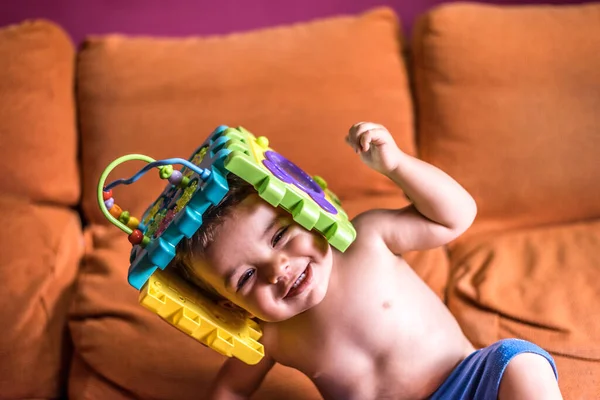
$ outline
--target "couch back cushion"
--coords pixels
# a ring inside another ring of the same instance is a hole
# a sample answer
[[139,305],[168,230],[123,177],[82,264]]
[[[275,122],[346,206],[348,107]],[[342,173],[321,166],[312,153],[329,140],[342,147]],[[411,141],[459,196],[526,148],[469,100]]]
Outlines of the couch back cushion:
[[[323,176],[342,199],[363,194],[399,192],[386,178],[364,167],[343,140],[351,124],[365,120],[377,121],[388,126],[406,151],[413,153],[412,109],[405,71],[400,57],[399,28],[393,12],[387,9],[378,9],[359,18],[349,17],[217,37],[177,39],[139,38],[112,36],[87,40],[78,57],[78,100],[82,140],[84,211],[91,221],[105,223],[95,200],[96,184],[103,169],[116,157],[129,153],[142,153],[157,159],[168,157],[187,158],[217,125],[243,126],[255,134],[267,136],[272,147],[310,173]],[[136,213],[145,208],[164,184],[154,177],[136,182],[137,187],[115,191],[115,198],[120,206]],[[115,170],[111,177],[129,176],[142,166],[134,163]]]
[[0,194],[28,198],[36,201],[66,205],[75,205],[79,199],[80,190],[77,160],[77,141],[74,103],[73,76],[75,58],[73,45],[63,30],[54,24],[46,21],[29,21],[0,29],[0,171]]
[[468,4],[442,6],[425,15],[416,26],[413,43],[416,96],[418,100],[419,152],[424,159],[439,166],[456,178],[475,196],[479,206],[479,217],[472,231],[573,221],[600,216],[600,169],[597,164],[600,148],[600,4],[572,6],[526,6],[508,7]]

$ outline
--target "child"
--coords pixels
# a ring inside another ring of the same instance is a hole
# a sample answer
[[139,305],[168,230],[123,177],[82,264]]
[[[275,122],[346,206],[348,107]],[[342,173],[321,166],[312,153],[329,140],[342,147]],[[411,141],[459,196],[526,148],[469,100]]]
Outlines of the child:
[[554,362],[549,354],[535,345],[521,340],[504,340],[477,352],[465,337],[456,321],[440,300],[418,277],[402,258],[404,252],[441,246],[458,237],[470,226],[476,214],[475,201],[457,182],[435,167],[403,153],[383,126],[371,123],[359,123],[352,127],[346,140],[367,165],[393,180],[412,201],[412,205],[398,210],[372,210],[359,215],[352,221],[358,234],[355,241],[344,254],[332,249],[324,238],[295,224],[288,213],[261,200],[250,186],[231,180],[232,186],[227,198],[210,212],[201,233],[180,246],[175,264],[198,285],[213,293],[223,306],[242,309],[261,321],[266,356],[256,365],[247,365],[233,358],[225,362],[211,391],[211,397],[217,399],[243,399],[251,397],[275,362],[298,369],[308,376],[326,399],[526,399],[561,399]]

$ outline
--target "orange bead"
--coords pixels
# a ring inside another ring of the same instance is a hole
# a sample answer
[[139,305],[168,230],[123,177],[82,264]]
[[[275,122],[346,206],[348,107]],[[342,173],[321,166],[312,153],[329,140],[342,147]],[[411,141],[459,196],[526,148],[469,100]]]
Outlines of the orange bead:
[[114,217],[118,219],[120,216],[122,212],[122,209],[116,204],[114,204],[109,211],[110,214]]

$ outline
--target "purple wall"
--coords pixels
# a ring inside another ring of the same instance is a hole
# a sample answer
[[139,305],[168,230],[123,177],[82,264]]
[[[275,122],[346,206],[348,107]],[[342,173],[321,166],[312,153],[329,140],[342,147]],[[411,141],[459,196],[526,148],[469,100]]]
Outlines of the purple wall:
[[[282,0],[139,0],[4,0],[0,6],[0,26],[16,23],[29,18],[46,18],[58,23],[69,32],[75,43],[79,43],[88,34],[118,33],[170,36],[200,35],[241,31],[267,26],[284,24],[344,13],[356,13],[378,5],[388,5],[394,8],[401,17],[405,32],[409,32],[416,16],[435,5],[452,1],[436,0],[299,0],[292,1]],[[486,0],[485,3],[506,4],[558,4],[581,3],[587,1],[563,0],[520,0]]]

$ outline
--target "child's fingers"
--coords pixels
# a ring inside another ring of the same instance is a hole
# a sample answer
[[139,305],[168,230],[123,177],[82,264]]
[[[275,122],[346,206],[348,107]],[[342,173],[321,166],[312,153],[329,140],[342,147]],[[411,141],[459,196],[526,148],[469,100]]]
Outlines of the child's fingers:
[[346,143],[351,147],[352,147],[355,152],[357,152],[356,145],[355,147],[355,143],[352,139],[350,135],[347,135],[345,138]]
[[372,138],[372,131],[368,130],[367,130],[359,136],[359,141],[360,147],[363,152],[367,152],[369,150]]
[[375,123],[367,122],[361,122],[352,126],[349,132],[350,136],[358,137],[359,136],[363,133],[370,130],[381,129],[384,127],[380,125]]
[[386,134],[388,134],[386,128],[379,124],[367,122],[361,122],[352,126],[348,134],[345,139],[348,144],[353,147],[353,148],[356,153],[369,151],[370,147],[373,145],[379,145],[384,143]]
[[352,134],[352,132],[355,132],[360,126],[361,125],[365,123],[366,122],[359,122],[351,126],[351,128],[349,130],[349,134]]
[[369,147],[370,135],[368,131],[363,133],[359,136],[354,135],[350,136],[350,135],[346,136],[345,140],[347,144],[351,146],[356,153],[358,153],[361,151],[367,151]]

